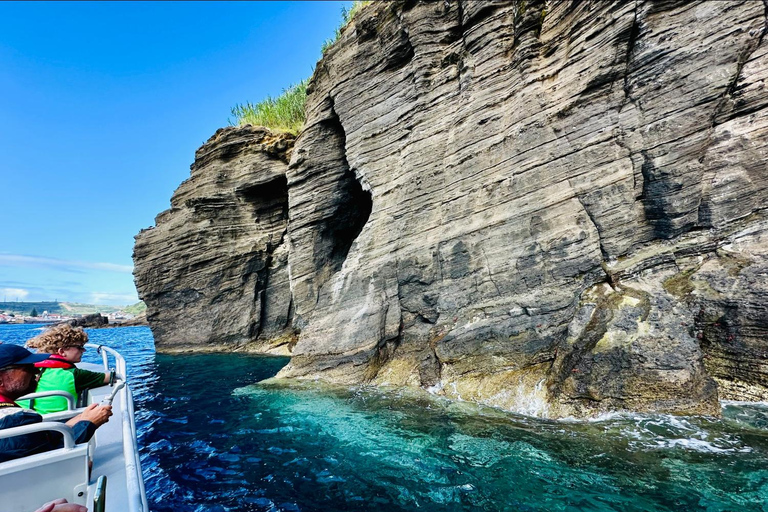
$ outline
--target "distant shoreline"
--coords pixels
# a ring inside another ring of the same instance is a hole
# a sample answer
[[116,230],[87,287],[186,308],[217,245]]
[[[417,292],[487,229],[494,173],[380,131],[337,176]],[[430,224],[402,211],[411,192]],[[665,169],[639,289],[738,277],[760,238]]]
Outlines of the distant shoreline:
[[148,325],[146,321],[146,307],[143,302],[127,306],[107,306],[65,302],[50,301],[36,302],[5,302],[0,302],[0,324],[37,324],[52,325],[65,322],[72,323],[85,327],[106,327],[114,325]]
[[[112,323],[101,326],[86,326],[85,329],[104,329],[124,327],[148,327],[147,322],[139,323],[126,322],[122,323]],[[49,327],[61,322],[36,322],[32,323],[22,322],[0,322],[0,326],[4,325],[13,326],[32,326]]]

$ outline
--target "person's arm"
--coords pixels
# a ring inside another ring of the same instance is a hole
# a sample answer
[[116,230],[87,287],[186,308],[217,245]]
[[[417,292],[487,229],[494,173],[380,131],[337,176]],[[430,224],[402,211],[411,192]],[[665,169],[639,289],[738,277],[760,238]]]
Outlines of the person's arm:
[[86,507],[80,505],[68,503],[66,499],[62,498],[47,503],[34,512],[88,512]]
[[65,424],[73,428],[76,443],[81,443],[90,440],[97,428],[107,422],[112,414],[112,405],[107,405],[90,404],[82,413],[70,419]]
[[98,427],[102,425],[108,421],[110,416],[112,416],[112,406],[108,405],[90,404],[84,409],[82,413],[70,419],[70,420],[65,423],[70,426],[80,421],[89,421],[93,423]]
[[111,376],[111,372],[102,373],[100,372],[94,372],[78,368],[74,368],[73,370],[76,391],[79,393],[85,390],[104,385],[109,383]]
[[[43,431],[1,439],[0,440],[0,462],[6,461],[46,451],[59,447],[52,443],[48,432]],[[0,429],[3,429],[38,423],[42,422],[42,416],[34,412],[13,408],[15,409],[12,413],[0,418]]]
[[[42,431],[23,435],[0,439],[0,462],[2,462],[59,448],[63,445],[63,436],[57,432]],[[76,443],[81,443],[90,440],[98,427],[107,422],[112,413],[112,406],[100,406],[96,404],[91,404],[79,415],[65,423],[72,428]],[[0,419],[0,429],[39,423],[44,420],[42,416],[34,412],[18,409]]]

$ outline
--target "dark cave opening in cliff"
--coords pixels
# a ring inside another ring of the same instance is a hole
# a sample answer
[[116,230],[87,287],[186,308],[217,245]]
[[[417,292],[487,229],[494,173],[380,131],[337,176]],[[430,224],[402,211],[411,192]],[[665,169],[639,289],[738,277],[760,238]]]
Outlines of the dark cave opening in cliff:
[[327,224],[323,234],[332,242],[329,259],[333,272],[339,271],[349,252],[353,243],[361,232],[369,217],[372,210],[372,200],[370,194],[363,189],[351,170],[347,169],[343,176],[342,193],[343,201],[332,221]]
[[[263,224],[266,220],[270,225],[279,224],[285,224],[288,217],[288,192],[287,177],[284,175],[278,175],[269,181],[241,188],[238,193],[245,201],[252,205],[254,220],[258,223]],[[286,229],[284,225],[281,228]]]
[[[338,272],[344,263],[353,243],[357,238],[368,220],[372,210],[372,199],[370,193],[364,190],[347,163],[346,158],[342,158],[342,164],[345,169],[338,185],[337,193],[338,200],[337,207],[332,218],[328,219],[322,231],[322,238],[329,242],[329,249],[327,255],[327,263],[332,273]],[[343,129],[337,120],[336,130],[342,137],[340,148],[344,148],[344,134]]]
[[[260,233],[268,235],[265,245],[252,254],[252,258],[243,277],[255,276],[254,304],[255,310],[247,334],[250,339],[257,339],[270,324],[268,319],[273,301],[267,291],[271,285],[275,252],[283,242],[287,230],[288,212],[288,186],[286,174],[279,174],[259,183],[241,187],[237,192],[243,201],[250,205],[252,218]],[[291,313],[287,312],[289,317],[285,322],[290,322]]]
[[325,280],[332,274],[340,271],[354,242],[369,219],[373,207],[371,194],[365,190],[350,167],[346,158],[346,133],[336,113],[331,109],[332,116],[323,122],[324,139],[328,147],[333,149],[333,158],[338,166],[343,170],[334,188],[334,206],[332,215],[326,218],[320,230],[320,234],[315,247],[315,257],[319,267],[326,267]]

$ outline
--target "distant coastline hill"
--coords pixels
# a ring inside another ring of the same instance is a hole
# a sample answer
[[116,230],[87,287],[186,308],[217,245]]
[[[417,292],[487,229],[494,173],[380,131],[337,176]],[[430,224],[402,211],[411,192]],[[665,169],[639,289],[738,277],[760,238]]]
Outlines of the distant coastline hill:
[[29,315],[34,310],[41,316],[45,310],[50,314],[56,314],[68,316],[74,316],[98,313],[108,314],[120,311],[134,315],[138,315],[145,311],[146,307],[142,301],[129,306],[116,306],[83,304],[79,303],[48,301],[40,302],[14,302],[0,302],[0,313],[19,315]]

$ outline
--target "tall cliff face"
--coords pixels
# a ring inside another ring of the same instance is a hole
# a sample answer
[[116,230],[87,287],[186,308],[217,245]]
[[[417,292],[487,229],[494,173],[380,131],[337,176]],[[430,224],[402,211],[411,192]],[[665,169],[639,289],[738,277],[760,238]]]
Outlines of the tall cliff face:
[[136,238],[134,253],[136,283],[139,294],[147,304],[148,320],[159,348],[167,351],[184,350],[195,347],[201,350],[247,349],[286,354],[295,340],[291,323],[293,313],[287,267],[286,235],[288,198],[286,175],[287,164],[293,144],[293,136],[275,136],[266,129],[249,127],[221,129],[197,151],[190,178],[181,184],[173,196],[170,209],[157,216],[156,227],[141,232]]
[[[159,348],[233,340],[243,343],[301,332],[282,377],[320,377],[329,381],[422,386],[455,397],[545,416],[582,415],[617,409],[717,414],[717,398],[768,399],[767,288],[766,148],[768,52],[764,38],[767,8],[760,2],[542,2],[409,2],[373,4],[359,13],[319,64],[309,90],[306,127],[296,141],[288,167],[272,167],[260,144],[249,144],[236,162],[212,155],[227,145],[213,140],[199,150],[192,178],[175,193],[172,210],[158,217],[158,227],[137,237],[136,278]],[[184,201],[187,209],[265,182],[282,175],[286,187],[262,197],[287,202],[287,225],[242,222],[248,203],[239,199],[212,206],[217,234],[236,224],[235,231],[208,241],[210,227],[174,217]],[[266,267],[286,256],[290,288],[261,289],[248,266],[257,240],[286,229],[285,243]],[[195,294],[221,295],[218,320],[200,337],[182,331],[199,329],[183,310]],[[255,297],[291,305],[277,323],[273,335],[253,330]],[[198,284],[185,280],[195,261],[216,258],[222,250],[230,258]],[[229,165],[242,182],[215,181],[220,165]],[[238,310],[238,327],[221,336],[235,321],[225,314],[226,307]],[[185,226],[168,233],[173,218]],[[231,136],[257,128],[224,131]]]

